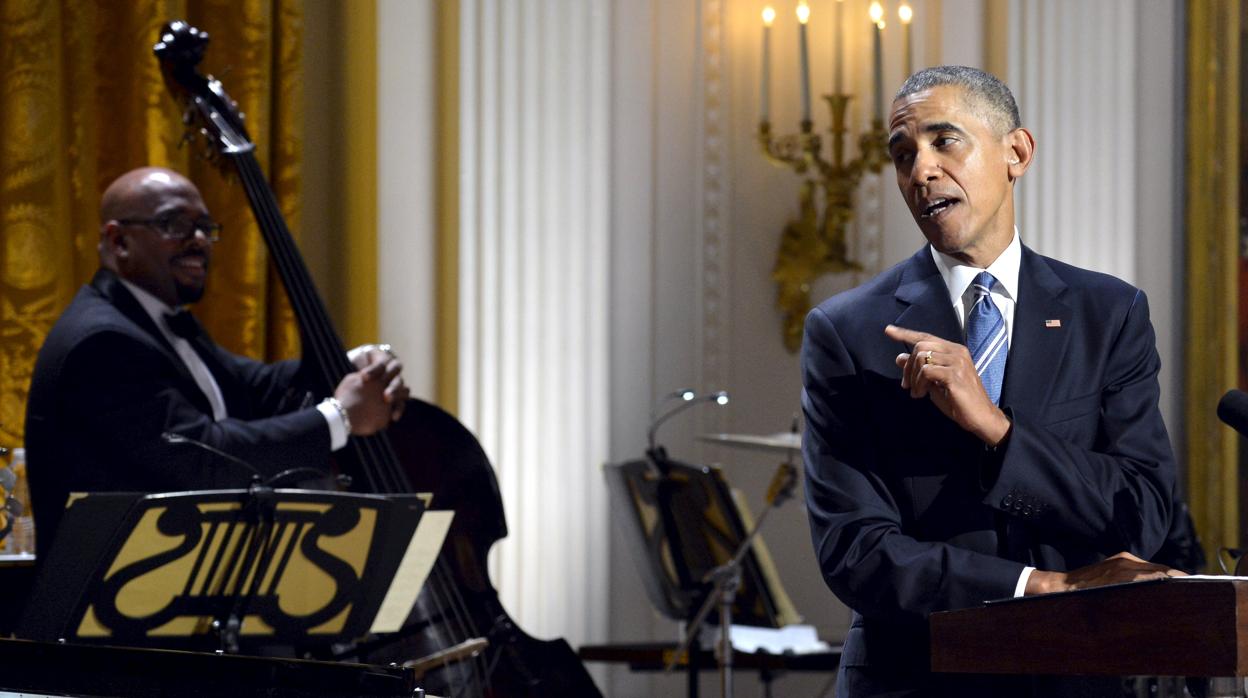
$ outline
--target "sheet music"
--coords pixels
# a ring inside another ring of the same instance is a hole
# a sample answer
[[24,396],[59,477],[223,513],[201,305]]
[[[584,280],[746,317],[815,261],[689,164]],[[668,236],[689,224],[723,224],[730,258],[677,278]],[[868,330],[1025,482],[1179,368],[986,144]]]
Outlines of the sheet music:
[[424,584],[441,549],[454,517],[454,511],[424,511],[397,571],[374,620],[370,632],[377,633],[398,632],[408,616],[420,591]]

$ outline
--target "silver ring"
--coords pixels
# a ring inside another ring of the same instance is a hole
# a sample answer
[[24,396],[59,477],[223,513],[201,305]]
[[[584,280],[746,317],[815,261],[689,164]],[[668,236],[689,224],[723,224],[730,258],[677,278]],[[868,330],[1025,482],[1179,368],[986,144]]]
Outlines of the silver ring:
[[380,351],[387,354],[391,357],[397,359],[397,356],[393,350],[391,345],[387,343],[377,344],[376,348]]

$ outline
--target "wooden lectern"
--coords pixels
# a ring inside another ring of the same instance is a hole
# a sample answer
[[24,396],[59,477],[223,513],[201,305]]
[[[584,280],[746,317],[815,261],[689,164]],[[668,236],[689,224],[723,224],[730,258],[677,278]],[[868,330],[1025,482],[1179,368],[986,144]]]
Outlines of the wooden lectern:
[[1248,676],[1248,577],[1188,577],[1124,584],[1063,593],[990,602],[977,608],[935,613],[930,617],[932,669],[938,672],[1001,674],[1202,676],[1213,677]]

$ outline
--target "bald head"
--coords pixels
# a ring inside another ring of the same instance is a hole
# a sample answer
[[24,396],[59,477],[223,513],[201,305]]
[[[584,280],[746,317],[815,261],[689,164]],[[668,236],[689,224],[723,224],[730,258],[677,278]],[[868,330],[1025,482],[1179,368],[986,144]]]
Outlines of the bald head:
[[198,198],[198,191],[190,181],[177,172],[165,168],[155,167],[144,167],[129,171],[116,179],[107,187],[101,199],[100,212],[101,224],[114,219],[122,219],[149,216],[156,207],[165,193],[175,189],[193,190]]
[[145,289],[171,306],[196,302],[202,295],[212,244],[204,234],[195,233],[182,240],[168,234],[170,221],[197,221],[209,219],[209,213],[197,188],[181,174],[165,168],[144,167],[124,173],[108,186],[101,198],[99,255],[101,266],[113,270],[121,277]]

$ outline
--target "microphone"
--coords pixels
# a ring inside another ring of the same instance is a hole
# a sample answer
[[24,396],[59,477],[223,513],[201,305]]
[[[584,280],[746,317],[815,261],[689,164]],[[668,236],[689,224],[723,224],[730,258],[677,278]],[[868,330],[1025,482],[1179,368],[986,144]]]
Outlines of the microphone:
[[689,388],[682,388],[671,392],[664,396],[654,404],[650,412],[650,421],[653,423],[657,418],[659,411],[672,401],[678,398],[686,402],[693,400],[696,396],[695,390]]
[[[164,441],[172,445],[193,445],[243,467],[252,473],[252,485],[273,488],[285,484],[288,480],[293,481],[299,478],[331,478],[331,472],[309,466],[299,466],[286,469],[266,479],[261,471],[249,463],[222,450],[193,438],[171,432],[163,432],[161,436]],[[353,479],[348,475],[340,474],[332,477],[336,485],[343,489],[349,489]]]
[[1248,436],[1248,393],[1237,389],[1232,389],[1225,393],[1217,405],[1217,415],[1219,419],[1242,435]]
[[[667,412],[657,418],[653,418],[648,431],[648,437],[649,451],[653,453],[656,449],[656,435],[659,427],[672,417],[698,404],[712,401],[721,406],[729,403],[729,393],[725,391],[720,391],[699,397],[692,396],[692,390],[688,391],[678,392],[683,401]],[[684,397],[684,394],[690,394],[690,397]]]
[[242,467],[252,473],[252,484],[260,483],[264,478],[263,473],[258,469],[249,463],[222,450],[196,439],[167,431],[161,434],[162,440],[172,445],[191,445],[206,451]]

